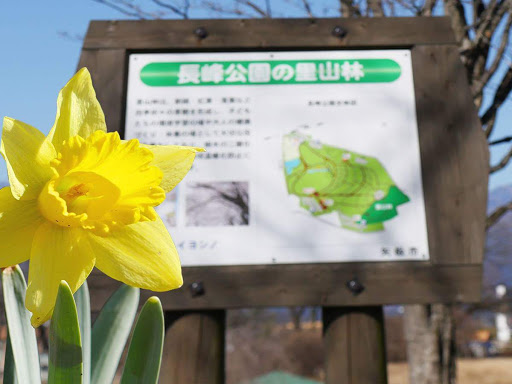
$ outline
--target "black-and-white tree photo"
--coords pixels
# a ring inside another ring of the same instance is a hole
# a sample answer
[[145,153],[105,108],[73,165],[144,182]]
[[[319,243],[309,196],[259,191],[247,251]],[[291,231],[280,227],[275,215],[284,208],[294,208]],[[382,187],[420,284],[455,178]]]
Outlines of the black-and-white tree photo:
[[238,181],[234,182],[191,183],[187,185],[186,210],[186,225],[191,226],[240,226],[249,225],[248,182],[243,182]]

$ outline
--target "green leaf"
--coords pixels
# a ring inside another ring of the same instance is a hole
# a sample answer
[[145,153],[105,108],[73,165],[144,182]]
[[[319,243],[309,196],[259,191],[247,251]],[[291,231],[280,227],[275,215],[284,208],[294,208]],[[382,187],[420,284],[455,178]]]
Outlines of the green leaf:
[[85,280],[83,284],[74,295],[77,309],[80,331],[82,347],[83,370],[82,383],[85,384],[90,384],[91,368],[91,324],[90,301],[88,286]]
[[162,356],[165,332],[163,311],[160,301],[157,297],[150,297],[143,307],[137,321],[129,349],[121,381],[121,384],[156,384],[158,380]]
[[11,342],[9,333],[7,333],[7,338],[5,356],[4,365],[3,384],[17,384],[17,380],[16,376],[14,360]]
[[49,340],[49,357],[48,384],[80,384],[82,376],[82,355],[79,326],[76,307],[72,292],[67,282],[61,281],[50,325]]
[[2,279],[3,291],[6,315],[12,350],[12,354],[16,371],[16,377],[20,383],[41,383],[38,351],[35,331],[30,322],[30,312],[26,309],[24,304],[26,292],[26,283],[22,272],[19,266],[5,268],[2,272]]
[[91,383],[112,383],[114,379],[118,365],[131,330],[136,313],[139,301],[140,290],[123,284],[109,299],[102,309],[92,328],[92,334],[91,359],[92,364]]

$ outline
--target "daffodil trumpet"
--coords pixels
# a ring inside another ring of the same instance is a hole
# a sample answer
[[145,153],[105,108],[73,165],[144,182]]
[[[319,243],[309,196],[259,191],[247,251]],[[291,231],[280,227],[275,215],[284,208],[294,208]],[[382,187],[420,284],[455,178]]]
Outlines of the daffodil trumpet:
[[58,94],[56,121],[46,137],[34,127],[12,118],[4,118],[1,145],[1,152],[6,162],[10,186],[0,190],[0,267],[12,266],[30,259],[28,283],[25,305],[32,314],[31,323],[36,328],[51,317],[60,283],[64,279],[74,293],[81,286],[95,266],[105,274],[128,285],[154,291],[166,291],[182,286],[181,266],[177,252],[169,233],[153,208],[164,201],[166,193],[173,189],[189,171],[199,148],[179,146],[158,146],[144,145],[135,139],[127,141],[121,140],[117,132],[107,132],[104,115],[96,96],[88,69],[82,68]]

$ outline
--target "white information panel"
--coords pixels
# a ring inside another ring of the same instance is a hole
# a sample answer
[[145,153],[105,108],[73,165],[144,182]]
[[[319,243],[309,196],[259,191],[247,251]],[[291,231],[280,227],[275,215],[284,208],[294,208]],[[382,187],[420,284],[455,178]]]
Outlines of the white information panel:
[[207,152],[198,154],[192,170],[157,210],[174,238],[184,266],[421,260],[429,259],[411,59],[409,50],[385,50],[363,51],[338,51],[147,54],[131,54],[129,60],[125,137],[150,144],[203,146]]

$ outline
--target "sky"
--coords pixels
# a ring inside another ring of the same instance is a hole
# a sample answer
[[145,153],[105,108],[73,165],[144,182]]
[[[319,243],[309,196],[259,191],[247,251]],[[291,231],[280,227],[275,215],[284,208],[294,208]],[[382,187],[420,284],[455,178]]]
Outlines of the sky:
[[[0,27],[0,117],[7,116],[21,120],[34,126],[46,134],[52,126],[56,110],[56,100],[58,92],[75,72],[81,48],[81,40],[62,36],[62,31],[70,36],[84,36],[90,20],[105,19],[118,19],[126,17],[113,10],[91,0],[48,0],[44,1],[28,0],[1,0],[0,5],[0,14],[3,18]],[[499,112],[497,124],[493,138],[512,135],[512,96]],[[512,167],[511,166],[491,177],[490,188],[512,184]],[[508,149],[510,144],[504,144],[492,149],[491,156],[492,163],[496,162]],[[298,17],[302,13],[297,9],[290,8],[289,2],[286,9],[275,6],[274,15],[281,16],[286,12]],[[320,1],[316,10],[318,17],[333,11],[325,7],[324,2]],[[5,163],[0,159],[0,181],[6,179]],[[196,11],[195,15],[202,18],[215,16],[202,11]]]

